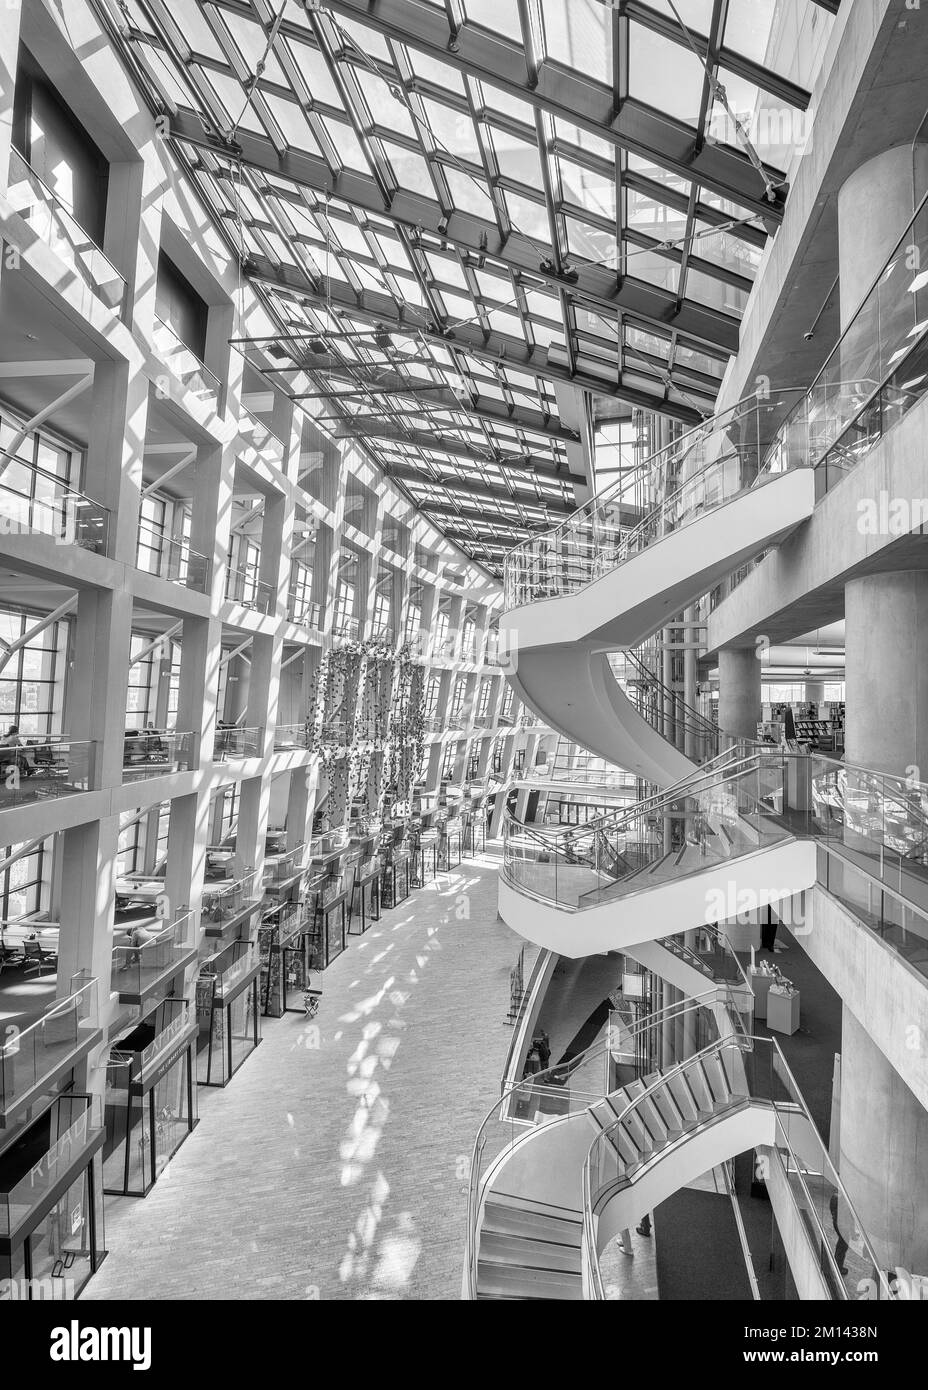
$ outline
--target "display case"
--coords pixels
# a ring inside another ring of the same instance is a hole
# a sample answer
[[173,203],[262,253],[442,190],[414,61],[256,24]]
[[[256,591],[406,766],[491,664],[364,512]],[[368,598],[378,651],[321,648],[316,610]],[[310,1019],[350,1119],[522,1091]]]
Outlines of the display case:
[[305,985],[307,952],[304,935],[304,914],[302,905],[297,901],[286,901],[267,908],[257,935],[261,965],[259,997],[261,1011],[264,1016],[280,1017],[287,1011],[302,1011],[302,993]]
[[449,820],[439,828],[439,835],[437,851],[437,867],[439,872],[449,872],[454,868],[460,865],[462,857],[462,826],[460,820]]
[[70,1093],[55,1097],[16,1134],[12,1134],[0,1154],[0,1300],[74,1300],[105,1257],[103,1195],[99,1156],[105,1137],[99,1097]]
[[223,1087],[260,1043],[260,1020],[258,998],[258,978],[261,966],[256,942],[236,941],[202,964],[196,986],[197,1042],[197,1084]]
[[382,868],[381,873],[380,897],[382,908],[394,908],[409,897],[411,889],[411,862],[412,856],[409,851],[399,851],[392,854]]
[[103,1154],[104,1191],[110,1195],[145,1196],[197,1122],[194,1047],[198,1024],[187,999],[168,999],[112,1046],[107,1067],[105,1118],[106,1139]]
[[342,876],[323,881],[313,888],[307,898],[305,922],[307,954],[307,968],[311,971],[324,971],[344,950],[347,944],[347,926],[348,894]]
[[381,868],[379,860],[376,856],[358,865],[349,901],[348,920],[348,934],[353,935],[363,934],[373,922],[380,920],[380,882]]

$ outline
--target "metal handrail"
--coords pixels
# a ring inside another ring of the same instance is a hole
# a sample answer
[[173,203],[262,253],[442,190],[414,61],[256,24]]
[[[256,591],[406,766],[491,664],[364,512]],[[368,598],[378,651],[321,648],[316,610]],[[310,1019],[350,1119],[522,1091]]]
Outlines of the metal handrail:
[[[611,1048],[610,1038],[594,1043],[567,1063],[556,1064],[529,1078],[524,1078],[504,1089],[485,1115],[478,1129],[472,1150],[468,1193],[465,1266],[469,1300],[476,1297],[477,1217],[479,1206],[479,1166],[485,1141],[484,1132],[495,1114],[500,1111],[513,1092],[529,1083],[536,1089],[543,1078],[557,1072],[563,1073],[565,1065],[575,1070]],[[629,1032],[632,1039],[649,1028],[659,1026],[669,1019],[705,1008],[715,1001],[716,991],[712,990],[687,1000],[670,1005],[635,1022]],[[563,1094],[563,1086],[557,1086],[558,1093]],[[711,1014],[714,1023],[718,1026],[718,1020]]]
[[[598,1265],[592,1221],[593,1215],[590,1170],[594,1152],[624,1121],[627,1117],[655,1093],[668,1086],[672,1078],[727,1047],[736,1047],[742,1052],[756,1052],[758,1043],[770,1048],[782,1066],[795,1098],[794,1102],[811,1128],[831,1172],[829,1176],[854,1219],[869,1248],[870,1243],[839,1175],[831,1163],[820,1135],[799,1087],[776,1039],[751,1036],[730,1035],[718,1039],[666,1071],[630,1101],[620,1114],[594,1137],[584,1163],[582,1186],[584,1203],[583,1220],[584,1239],[589,1242],[592,1265]],[[784,1146],[794,1161],[795,1171],[814,1217],[816,1207],[803,1174],[800,1163],[787,1134],[784,1132]],[[822,1240],[838,1288],[847,1291],[829,1242],[826,1238]],[[746,1100],[778,1111],[777,1101],[749,1095]],[[887,1280],[874,1258],[874,1269],[887,1297],[891,1297]]]

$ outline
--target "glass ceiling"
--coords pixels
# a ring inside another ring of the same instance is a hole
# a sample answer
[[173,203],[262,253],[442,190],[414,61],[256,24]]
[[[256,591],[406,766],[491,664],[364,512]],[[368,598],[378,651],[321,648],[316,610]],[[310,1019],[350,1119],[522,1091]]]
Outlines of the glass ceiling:
[[576,389],[580,403],[572,418],[590,419],[597,395],[692,422],[711,412],[764,247],[783,216],[788,165],[808,134],[810,94],[838,0],[388,0],[95,0],[154,110],[168,116],[171,140],[269,312],[268,337],[246,344],[247,355],[338,435],[356,437],[449,536],[495,571],[510,546],[571,510],[584,469],[582,436],[561,422],[554,388]]

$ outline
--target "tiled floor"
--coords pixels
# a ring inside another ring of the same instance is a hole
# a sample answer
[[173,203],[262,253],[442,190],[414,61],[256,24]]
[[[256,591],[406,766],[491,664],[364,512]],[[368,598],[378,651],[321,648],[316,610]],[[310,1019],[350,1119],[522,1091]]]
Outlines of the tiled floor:
[[320,1013],[311,1024],[296,1014],[265,1024],[264,1041],[224,1092],[200,1093],[202,1121],[147,1198],[108,1203],[106,1237],[110,1255],[83,1297],[146,1299],[455,1299],[460,1296],[468,1167],[475,1132],[497,1093],[512,1030],[506,1026],[510,973],[521,943],[496,916],[497,861],[490,852],[441,877],[382,918],[326,971]]

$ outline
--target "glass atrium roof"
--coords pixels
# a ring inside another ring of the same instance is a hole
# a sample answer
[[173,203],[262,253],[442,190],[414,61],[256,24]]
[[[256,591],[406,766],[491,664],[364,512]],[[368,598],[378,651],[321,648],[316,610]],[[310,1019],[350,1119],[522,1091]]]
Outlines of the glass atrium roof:
[[269,312],[269,337],[245,344],[248,356],[337,434],[357,438],[448,535],[495,571],[506,549],[573,508],[600,396],[692,422],[711,412],[764,247],[781,220],[788,189],[784,170],[808,135],[810,94],[838,0],[236,0],[96,0],[154,110],[168,117],[171,140]]

